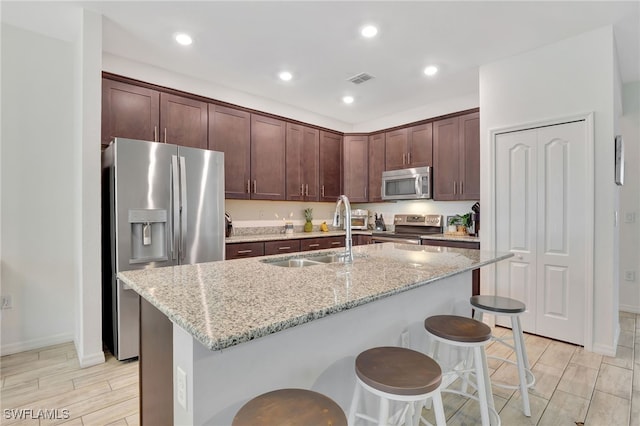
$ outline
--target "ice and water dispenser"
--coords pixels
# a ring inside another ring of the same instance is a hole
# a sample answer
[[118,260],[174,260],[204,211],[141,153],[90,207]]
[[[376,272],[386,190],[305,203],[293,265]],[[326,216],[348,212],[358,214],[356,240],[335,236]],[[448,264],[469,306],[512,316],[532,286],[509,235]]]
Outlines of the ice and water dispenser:
[[133,264],[168,260],[167,253],[167,210],[161,209],[130,209],[128,219],[131,229],[131,256],[130,263]]

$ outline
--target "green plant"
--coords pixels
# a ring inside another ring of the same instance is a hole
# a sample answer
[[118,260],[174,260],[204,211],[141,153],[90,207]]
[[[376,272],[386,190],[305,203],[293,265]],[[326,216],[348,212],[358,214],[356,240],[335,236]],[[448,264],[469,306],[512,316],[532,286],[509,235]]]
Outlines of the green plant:
[[304,210],[305,221],[310,222],[313,218],[312,214],[313,210],[312,208],[307,208],[305,209]]
[[448,225],[456,225],[458,221],[459,216],[455,215],[457,216],[450,216],[448,220]]
[[464,226],[466,227],[470,227],[471,225],[471,213],[466,213],[468,214],[461,215],[457,215],[456,218],[459,219],[459,223]]

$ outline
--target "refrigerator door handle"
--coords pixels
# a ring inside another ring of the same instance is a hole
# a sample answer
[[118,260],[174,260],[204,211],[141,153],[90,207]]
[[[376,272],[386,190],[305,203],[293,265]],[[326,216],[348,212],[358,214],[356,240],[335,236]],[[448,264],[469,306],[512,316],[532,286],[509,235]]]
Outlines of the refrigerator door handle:
[[179,172],[177,155],[172,155],[171,166],[171,203],[172,207],[171,232],[172,237],[171,244],[172,260],[178,260],[178,247],[176,246],[179,240],[178,234],[179,230],[180,210],[179,195],[180,191],[179,182]]
[[186,253],[186,248],[184,245],[185,240],[187,231],[187,199],[186,170],[186,166],[185,157],[180,156],[180,222],[181,226],[180,237],[180,260],[184,260]]

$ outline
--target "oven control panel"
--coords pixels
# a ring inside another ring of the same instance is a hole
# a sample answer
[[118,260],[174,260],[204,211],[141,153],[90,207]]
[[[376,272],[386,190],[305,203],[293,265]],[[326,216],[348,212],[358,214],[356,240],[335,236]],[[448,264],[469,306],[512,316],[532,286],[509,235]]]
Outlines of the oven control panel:
[[439,227],[442,225],[443,215],[434,215],[412,214],[398,214],[394,216],[394,225],[431,226]]

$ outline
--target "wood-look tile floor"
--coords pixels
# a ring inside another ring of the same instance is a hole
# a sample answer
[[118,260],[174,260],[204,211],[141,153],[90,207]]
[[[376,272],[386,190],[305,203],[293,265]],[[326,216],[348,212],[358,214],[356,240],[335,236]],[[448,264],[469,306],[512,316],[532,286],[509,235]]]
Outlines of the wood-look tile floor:
[[[620,312],[621,334],[616,358],[585,352],[581,347],[527,334],[525,340],[530,363],[536,378],[536,385],[529,391],[532,417],[523,416],[519,391],[510,391],[494,386],[493,390],[496,406],[504,426],[537,425],[597,426],[640,425],[640,315]],[[83,369],[79,367],[73,343],[69,343],[0,357],[0,379],[2,383],[0,394],[1,425],[43,425],[54,424],[77,425],[139,425],[138,406],[138,361],[118,362],[106,351],[107,361],[103,364]],[[477,403],[451,394],[445,394],[444,399],[448,425],[475,425],[480,423]],[[492,380],[512,380],[516,384],[517,370],[510,364],[489,359]],[[492,343],[487,350],[488,354],[514,359],[512,351],[497,343]],[[496,328],[495,334],[511,333],[509,329]],[[48,410],[49,418],[37,410]],[[16,419],[16,414],[22,412],[23,420]],[[40,419],[23,419],[39,415]]]

